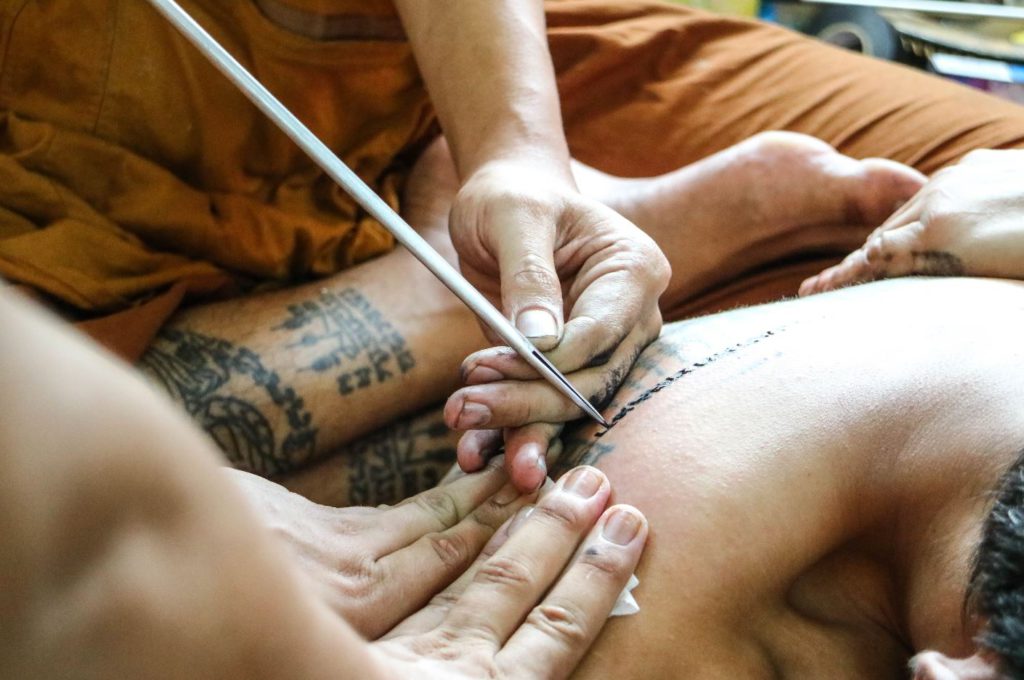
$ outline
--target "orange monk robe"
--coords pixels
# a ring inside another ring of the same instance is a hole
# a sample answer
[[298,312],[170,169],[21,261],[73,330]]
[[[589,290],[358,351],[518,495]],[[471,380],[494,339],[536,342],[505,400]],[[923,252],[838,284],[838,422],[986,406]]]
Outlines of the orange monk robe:
[[[393,242],[143,0],[6,0],[0,10],[0,275],[38,290],[80,316],[120,315],[90,321],[90,329],[128,356],[137,355],[189,290],[234,292],[265,283],[280,285],[326,275],[391,249]],[[975,147],[1024,146],[1024,109],[913,71],[832,49],[773,26],[711,15],[651,0],[557,0],[547,3],[549,37],[571,152],[583,161],[615,174],[641,176],[670,171],[767,129],[786,129],[818,136],[854,157],[888,156],[931,172]],[[294,11],[319,13],[363,36],[315,41],[279,27],[250,0],[184,0],[182,5],[394,207],[409,157],[437,131],[432,109],[390,3],[349,0],[275,0]],[[837,244],[833,252],[797,253],[779,265],[721,282],[693,299],[677,315],[754,302],[794,292],[797,282],[842,254],[848,244]]]

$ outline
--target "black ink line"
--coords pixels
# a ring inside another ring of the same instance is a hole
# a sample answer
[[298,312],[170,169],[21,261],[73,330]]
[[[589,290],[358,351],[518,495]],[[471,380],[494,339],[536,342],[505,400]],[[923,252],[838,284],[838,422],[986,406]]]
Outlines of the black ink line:
[[623,418],[634,410],[638,405],[651,398],[655,394],[670,386],[677,380],[689,374],[739,350],[756,344],[773,336],[785,328],[770,330],[752,339],[733,345],[682,368],[660,381],[632,400],[626,403],[611,419],[607,428],[594,434],[596,438],[602,437],[617,425]]

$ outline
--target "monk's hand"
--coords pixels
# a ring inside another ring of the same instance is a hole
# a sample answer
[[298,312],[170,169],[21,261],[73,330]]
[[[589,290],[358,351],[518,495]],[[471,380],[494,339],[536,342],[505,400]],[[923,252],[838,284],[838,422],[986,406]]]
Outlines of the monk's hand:
[[[641,350],[658,336],[662,323],[657,301],[671,276],[668,262],[653,240],[613,210],[580,194],[566,173],[546,172],[544,165],[502,161],[484,164],[465,181],[454,202],[449,224],[463,274],[495,302],[523,333],[600,409],[610,398]],[[459,463],[466,470],[478,469],[494,443],[504,441],[507,465],[514,481],[523,490],[536,489],[545,477],[545,450],[563,422],[581,417],[582,411],[512,354],[496,349],[494,362],[476,354],[463,365],[464,378],[473,386],[453,394],[444,411],[449,427],[474,432],[461,448]]]
[[398,625],[373,647],[383,666],[396,677],[439,678],[567,678],[596,638],[639,559],[647,534],[646,519],[634,508],[619,505],[605,510],[611,491],[608,481],[597,469],[584,467],[569,472],[542,496],[535,507],[524,509],[496,534],[469,570],[422,609]]
[[960,275],[1024,279],[1024,186],[1020,183],[1024,168],[1024,150],[979,150],[966,155],[961,162],[937,172],[920,191],[869,236],[865,244],[836,265],[805,281],[799,289],[802,296],[868,281],[909,275],[950,276]]
[[244,491],[265,525],[283,540],[304,575],[312,580],[325,602],[365,636],[373,640],[415,611],[464,572],[474,561],[498,528],[521,508],[535,499],[535,495],[521,495],[510,483],[499,459],[481,471],[419,494],[396,506],[336,508],[321,506],[270,481],[248,473],[232,470],[226,471]]

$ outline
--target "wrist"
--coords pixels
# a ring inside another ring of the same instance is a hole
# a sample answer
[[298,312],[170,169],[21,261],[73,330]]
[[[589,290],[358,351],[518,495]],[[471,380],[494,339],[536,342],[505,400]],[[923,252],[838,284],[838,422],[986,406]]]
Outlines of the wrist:
[[503,124],[497,125],[488,130],[486,138],[476,142],[460,144],[454,136],[449,137],[459,176],[464,181],[486,166],[530,166],[546,173],[572,179],[568,146],[560,125],[543,123],[510,115]]
[[560,156],[543,150],[517,149],[506,154],[495,155],[474,167],[472,171],[464,175],[461,183],[462,187],[474,180],[496,182],[507,187],[518,186],[521,178],[528,178],[531,184],[542,183],[547,189],[579,191],[567,158],[563,160]]

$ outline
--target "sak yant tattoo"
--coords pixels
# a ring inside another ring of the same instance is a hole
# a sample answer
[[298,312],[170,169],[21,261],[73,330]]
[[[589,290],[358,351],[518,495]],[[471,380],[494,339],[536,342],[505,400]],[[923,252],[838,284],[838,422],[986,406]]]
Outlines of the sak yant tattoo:
[[403,337],[363,295],[353,288],[335,292],[323,290],[317,300],[310,300],[288,307],[289,318],[274,330],[300,331],[302,335],[292,347],[299,347],[312,352],[313,360],[304,368],[320,373],[337,372],[335,378],[339,394],[346,395],[388,380],[398,374],[403,374],[415,367],[415,361]]
[[640,404],[649,399],[655,394],[670,386],[676,381],[689,374],[739,350],[759,343],[776,335],[777,330],[771,330],[752,339],[738,343],[687,365],[645,390],[639,395],[622,406],[611,419],[606,429],[596,432],[594,436],[598,438],[603,437]]
[[614,451],[615,447],[609,444],[580,438],[573,438],[563,441],[564,451],[552,468],[550,474],[553,479],[557,479],[574,467],[585,465],[596,466],[603,457]]
[[[287,471],[311,459],[315,450],[317,431],[301,397],[291,388],[284,385],[276,372],[266,368],[257,354],[251,350],[220,339],[193,332],[169,328],[163,330],[140,362],[140,368],[154,377],[176,399],[227,455],[232,464],[239,468],[267,476]],[[276,433],[270,419],[247,397],[254,387],[266,394],[288,427],[283,434]]]
[[612,445],[599,440],[603,437],[641,404],[687,375],[741,350],[769,339],[781,332],[785,328],[778,328],[726,348],[691,362],[649,387],[643,388],[644,378],[661,369],[662,363],[658,357],[678,359],[678,355],[673,349],[673,343],[665,337],[648,348],[635,363],[629,377],[625,379],[624,385],[635,390],[641,390],[639,395],[620,406],[609,422],[609,427],[594,433],[592,439],[573,437],[564,441],[565,450],[552,470],[554,474],[558,475],[577,465],[594,465],[616,448]]
[[397,423],[381,430],[346,448],[343,454],[346,459],[349,476],[349,501],[351,505],[368,505],[393,504],[436,485],[455,461],[457,435],[448,429],[439,413],[433,412],[428,415]]

